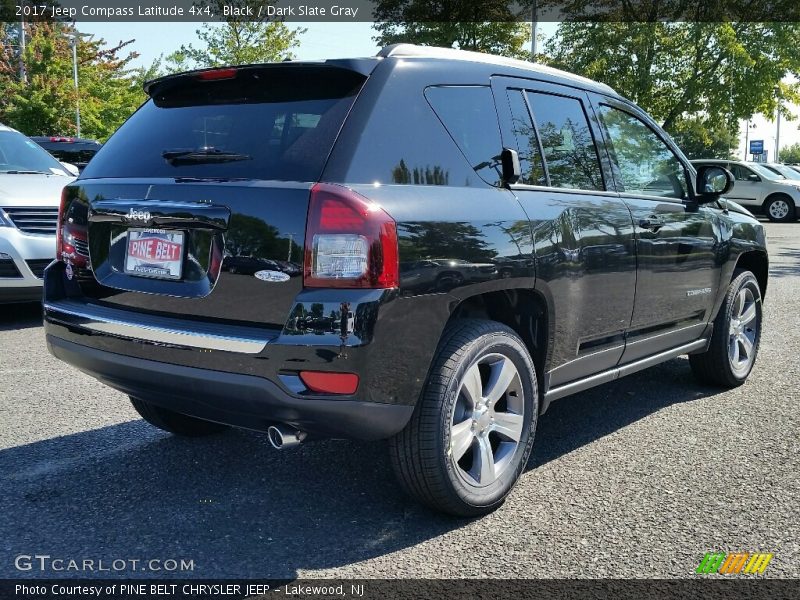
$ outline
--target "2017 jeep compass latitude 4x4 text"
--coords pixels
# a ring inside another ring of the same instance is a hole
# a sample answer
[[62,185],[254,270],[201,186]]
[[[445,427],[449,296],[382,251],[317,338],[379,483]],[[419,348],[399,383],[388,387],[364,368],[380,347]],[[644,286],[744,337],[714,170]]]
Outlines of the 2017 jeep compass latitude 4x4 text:
[[[746,381],[758,352],[768,262],[763,228],[746,210],[721,197],[732,185],[732,175],[719,165],[694,168],[647,114],[606,86],[552,69],[474,53],[401,45],[387,48],[373,58],[251,65],[171,75],[146,84],[150,99],[118,130],[64,193],[60,214],[59,260],[47,268],[44,299],[47,341],[52,354],[130,396],[136,410],[153,425],[179,435],[204,436],[234,425],[268,432],[274,446],[287,447],[315,437],[387,439],[397,478],[411,495],[440,510],[457,515],[480,515],[499,506],[525,468],[538,420],[551,401],[687,353],[693,373],[704,382],[733,387]],[[238,258],[266,266],[254,272],[221,268]],[[87,240],[89,257],[74,252],[74,239]]]

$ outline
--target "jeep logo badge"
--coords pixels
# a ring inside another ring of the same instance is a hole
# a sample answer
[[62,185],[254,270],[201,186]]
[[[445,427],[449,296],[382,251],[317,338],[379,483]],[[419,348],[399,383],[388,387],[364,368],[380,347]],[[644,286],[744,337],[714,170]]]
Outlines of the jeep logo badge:
[[268,282],[272,282],[279,283],[288,281],[291,277],[287,274],[282,272],[270,270],[263,270],[255,273],[254,275],[257,279]]
[[137,220],[146,222],[151,220],[151,214],[147,211],[137,210],[131,207],[129,211],[125,216],[129,221],[137,221]]

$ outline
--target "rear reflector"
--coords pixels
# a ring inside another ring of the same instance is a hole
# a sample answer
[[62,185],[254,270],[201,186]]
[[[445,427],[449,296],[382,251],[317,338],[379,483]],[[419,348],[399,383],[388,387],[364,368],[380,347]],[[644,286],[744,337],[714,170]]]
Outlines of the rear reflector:
[[224,69],[217,69],[201,72],[196,75],[196,79],[203,81],[230,79],[235,77],[237,73],[237,69],[233,68],[226,68]]
[[352,394],[356,391],[359,381],[358,375],[350,373],[339,373],[306,371],[302,371],[298,374],[306,387],[310,390],[317,393],[338,394]]

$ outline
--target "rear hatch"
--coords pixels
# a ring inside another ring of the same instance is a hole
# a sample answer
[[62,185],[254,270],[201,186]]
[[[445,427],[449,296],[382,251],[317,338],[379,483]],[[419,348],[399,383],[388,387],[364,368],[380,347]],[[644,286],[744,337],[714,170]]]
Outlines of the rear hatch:
[[[321,174],[337,136],[367,76],[362,71],[335,64],[287,63],[205,71],[164,78],[149,85],[150,100],[122,126],[88,165],[81,178],[68,188],[63,209],[62,254],[86,298],[106,306],[187,319],[214,320],[281,329],[302,285],[303,248],[310,190]],[[251,269],[229,268],[233,265],[257,265]]]

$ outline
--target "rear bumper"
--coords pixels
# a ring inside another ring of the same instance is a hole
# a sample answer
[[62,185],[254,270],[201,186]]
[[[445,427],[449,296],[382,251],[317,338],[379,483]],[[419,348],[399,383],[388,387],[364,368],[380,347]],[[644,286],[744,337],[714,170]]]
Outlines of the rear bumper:
[[225,424],[263,431],[274,423],[286,423],[315,435],[370,440],[387,438],[401,430],[410,418],[414,406],[384,404],[331,397],[297,397],[287,393],[275,383],[263,377],[177,365],[112,353],[76,343],[48,334],[47,345],[53,355],[125,394],[136,396],[174,411]]

